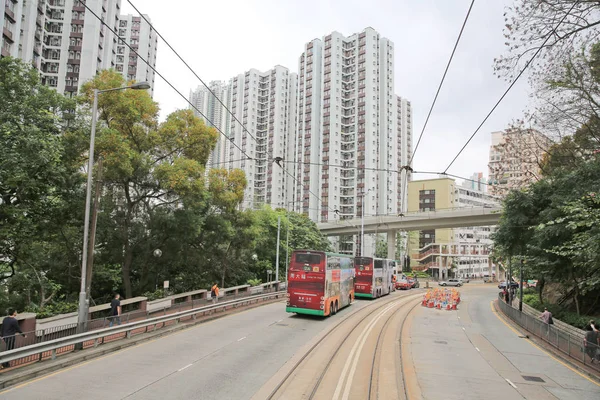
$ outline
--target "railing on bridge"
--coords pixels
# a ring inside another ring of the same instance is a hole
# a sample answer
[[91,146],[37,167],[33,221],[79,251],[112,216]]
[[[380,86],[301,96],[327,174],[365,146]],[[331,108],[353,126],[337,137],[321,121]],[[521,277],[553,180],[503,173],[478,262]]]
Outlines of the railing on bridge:
[[[280,291],[273,291],[266,294],[244,296],[240,299],[227,301],[183,311],[122,324],[111,327],[94,330],[79,334],[75,333],[76,326],[58,331],[41,334],[37,332],[27,332],[27,338],[16,337],[15,349],[0,353],[0,363],[10,363],[10,367],[17,367],[49,359],[54,359],[58,356],[75,351],[75,344],[82,343],[84,349],[94,347],[117,340],[128,339],[134,336],[177,324],[182,321],[194,320],[199,316],[209,315],[218,311],[223,311],[241,306],[284,296],[286,292]],[[31,338],[32,342],[27,344],[21,341]],[[59,332],[57,337],[52,336]]]
[[[120,317],[120,324],[127,324],[132,322],[146,320],[161,315],[173,314],[181,311],[194,309],[211,303],[210,293],[203,289],[169,296],[148,302],[146,297],[139,297],[121,301],[125,309],[133,306],[133,310],[123,313]],[[77,333],[76,313],[70,313],[34,321],[35,329],[28,330],[22,325],[25,336],[17,335],[13,338],[14,348],[21,348],[74,335]],[[242,298],[257,294],[270,293],[277,290],[277,282],[270,282],[254,287],[244,285],[222,289],[219,298],[224,301]],[[108,314],[110,304],[103,304],[90,308],[90,315],[99,317],[88,320],[87,325],[87,332],[110,327],[111,321],[116,322],[111,316],[99,316],[103,313]]]
[[600,366],[598,362],[592,363],[592,359],[600,357],[600,347],[596,344],[590,343],[586,343],[580,333],[573,330],[566,330],[556,325],[550,325],[545,323],[538,317],[522,312],[503,301],[499,298],[498,303],[500,308],[504,314],[530,333],[548,343],[561,352],[591,368],[600,372]]

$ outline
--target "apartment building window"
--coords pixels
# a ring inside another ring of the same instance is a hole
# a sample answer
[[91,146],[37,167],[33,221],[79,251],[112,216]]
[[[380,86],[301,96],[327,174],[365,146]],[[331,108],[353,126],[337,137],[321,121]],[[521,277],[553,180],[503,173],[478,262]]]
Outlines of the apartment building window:
[[127,27],[128,22],[126,20],[122,20],[119,22],[119,26],[122,27]]

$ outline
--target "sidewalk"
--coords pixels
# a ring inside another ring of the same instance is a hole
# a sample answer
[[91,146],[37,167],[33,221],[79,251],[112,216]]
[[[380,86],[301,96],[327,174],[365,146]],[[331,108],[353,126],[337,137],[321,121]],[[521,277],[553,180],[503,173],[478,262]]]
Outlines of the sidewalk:
[[423,399],[511,399],[515,398],[538,399],[600,399],[600,385],[572,370],[532,344],[529,340],[521,337],[503,322],[491,307],[491,301],[497,297],[497,290],[493,287],[461,287],[462,300],[458,311],[437,310],[420,307],[413,313],[410,336],[403,345],[409,346],[411,360],[416,376]]

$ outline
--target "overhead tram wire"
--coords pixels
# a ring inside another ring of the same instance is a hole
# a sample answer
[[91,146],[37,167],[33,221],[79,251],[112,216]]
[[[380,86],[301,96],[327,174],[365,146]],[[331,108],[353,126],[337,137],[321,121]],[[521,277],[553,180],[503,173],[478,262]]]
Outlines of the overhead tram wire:
[[252,135],[244,125],[234,114],[221,100],[214,92],[199,76],[171,45],[152,24],[139,10],[130,0],[126,0],[147,24],[149,25],[170,49],[189,70],[208,90],[215,98],[240,125],[245,132],[249,136],[256,142],[257,138]]
[[429,111],[424,124],[416,145],[408,164],[411,165],[422,138],[435,105],[444,82],[450,66],[463,33],[465,27],[468,20],[475,1],[476,0],[472,0],[469,8],[452,51],[441,80]]
[[558,28],[564,21],[578,3],[580,1],[575,1],[569,10],[556,25],[552,31],[548,34],[546,38],[516,77],[493,107],[459,151],[444,171],[445,174],[462,153],[467,146],[479,131],[495,110],[514,86],[533,61],[545,47],[546,43],[555,35]]
[[[203,117],[222,135],[229,140],[230,138],[205,115],[185,96],[153,66],[143,57],[128,43],[118,35],[116,31],[112,28],[103,20],[84,2],[82,2],[83,6],[111,32],[117,37],[120,42],[125,45],[134,53],[151,69],[173,89],[181,97]],[[249,155],[234,142],[230,141],[243,155],[247,157],[247,160],[254,160]]]

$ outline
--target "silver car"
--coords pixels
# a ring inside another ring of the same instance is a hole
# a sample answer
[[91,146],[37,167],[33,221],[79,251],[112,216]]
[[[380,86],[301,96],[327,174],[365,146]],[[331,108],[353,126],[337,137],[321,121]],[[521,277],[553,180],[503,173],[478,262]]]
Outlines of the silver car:
[[463,284],[461,280],[459,279],[447,279],[449,280],[439,282],[439,286],[455,286],[459,287]]

